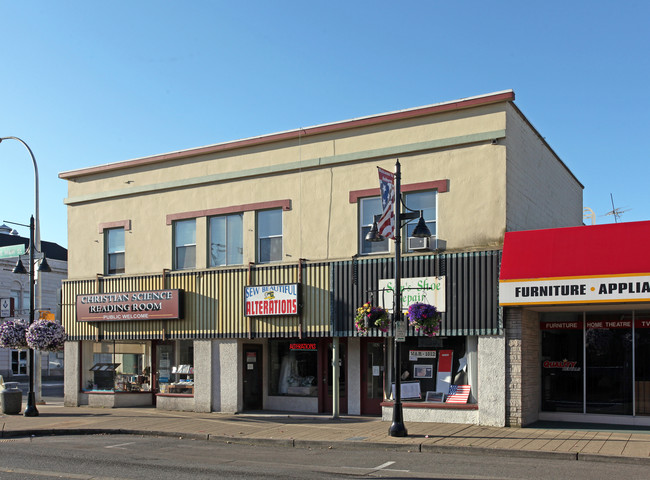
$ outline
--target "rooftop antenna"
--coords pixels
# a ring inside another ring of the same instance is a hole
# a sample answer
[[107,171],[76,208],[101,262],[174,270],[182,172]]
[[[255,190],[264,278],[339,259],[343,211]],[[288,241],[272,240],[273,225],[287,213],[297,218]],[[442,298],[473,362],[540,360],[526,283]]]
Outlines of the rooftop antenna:
[[610,192],[610,197],[612,205],[612,209],[611,211],[606,213],[605,215],[613,215],[615,219],[615,223],[618,223],[618,221],[623,213],[630,210],[631,209],[626,209],[624,210],[620,208],[616,208],[614,205],[613,196]]

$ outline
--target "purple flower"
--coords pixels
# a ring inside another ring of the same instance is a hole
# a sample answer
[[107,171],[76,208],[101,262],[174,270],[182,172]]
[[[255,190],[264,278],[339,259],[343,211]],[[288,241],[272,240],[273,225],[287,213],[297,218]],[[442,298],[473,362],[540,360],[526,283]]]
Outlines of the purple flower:
[[408,315],[409,322],[417,330],[423,334],[430,337],[438,334],[439,330],[440,314],[435,306],[422,303],[414,303],[409,306]]
[[48,320],[39,320],[32,323],[27,330],[26,338],[28,347],[36,350],[47,351],[58,351],[62,350],[66,339],[66,334],[62,325]]
[[24,322],[18,319],[8,320],[1,324],[0,325],[0,347],[16,349],[23,349],[27,348],[26,334],[27,326]]

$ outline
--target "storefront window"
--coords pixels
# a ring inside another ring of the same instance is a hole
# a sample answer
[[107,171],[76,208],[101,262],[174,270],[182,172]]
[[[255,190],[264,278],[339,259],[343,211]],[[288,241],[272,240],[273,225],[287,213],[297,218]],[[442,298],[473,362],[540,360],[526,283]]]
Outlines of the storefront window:
[[540,325],[542,336],[542,411],[551,411],[598,414],[605,415],[650,415],[650,313],[593,312],[589,313],[559,313],[545,314]]
[[586,348],[586,412],[602,414],[632,414],[632,315],[610,314],[596,314],[586,314],[585,344]]
[[583,413],[583,377],[584,373],[583,348],[583,329],[582,314],[568,313],[558,314],[557,313],[544,315],[540,326],[542,337],[542,369],[542,411],[550,411]]
[[309,341],[299,341],[269,340],[270,367],[269,372],[269,395],[275,396],[279,395],[318,396],[317,377],[317,343]]
[[410,402],[420,400],[426,400],[428,391],[431,399],[434,393],[448,394],[450,385],[470,385],[470,395],[468,403],[476,403],[476,385],[472,378],[476,369],[476,357],[468,347],[468,337],[407,337],[400,349],[401,357],[401,368],[402,399]]
[[151,342],[125,342],[110,341],[106,342],[83,342],[82,373],[83,388],[87,390],[125,392],[146,392],[151,391]]
[[177,341],[161,342],[156,345],[156,387],[159,393],[166,394],[194,395],[194,387],[193,341],[189,340],[181,340]]
[[650,313],[640,313],[635,316],[635,403],[637,415],[650,415]]

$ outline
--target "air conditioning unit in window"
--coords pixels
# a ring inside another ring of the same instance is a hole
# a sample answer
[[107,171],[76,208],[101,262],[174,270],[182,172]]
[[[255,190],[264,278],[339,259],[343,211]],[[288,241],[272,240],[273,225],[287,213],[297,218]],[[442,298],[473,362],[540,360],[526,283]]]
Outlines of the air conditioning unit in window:
[[407,242],[407,246],[408,250],[413,251],[430,251],[437,250],[437,239],[435,235],[430,237],[408,237]]

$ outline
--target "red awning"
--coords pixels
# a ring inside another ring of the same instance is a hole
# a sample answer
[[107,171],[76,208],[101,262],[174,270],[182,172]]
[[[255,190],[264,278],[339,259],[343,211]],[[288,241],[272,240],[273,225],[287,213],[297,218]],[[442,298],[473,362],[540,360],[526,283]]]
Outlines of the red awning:
[[500,275],[500,280],[530,279],[604,275],[650,274],[650,221],[635,222],[514,232],[505,233]]

